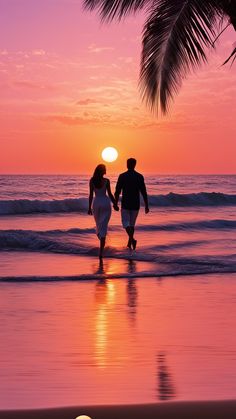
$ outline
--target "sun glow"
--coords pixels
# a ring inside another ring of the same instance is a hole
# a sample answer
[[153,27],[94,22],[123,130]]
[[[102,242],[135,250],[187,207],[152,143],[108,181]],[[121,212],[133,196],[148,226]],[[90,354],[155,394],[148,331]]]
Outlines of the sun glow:
[[117,150],[113,147],[106,147],[102,152],[102,157],[104,161],[109,162],[113,162],[117,159],[118,155],[118,154]]

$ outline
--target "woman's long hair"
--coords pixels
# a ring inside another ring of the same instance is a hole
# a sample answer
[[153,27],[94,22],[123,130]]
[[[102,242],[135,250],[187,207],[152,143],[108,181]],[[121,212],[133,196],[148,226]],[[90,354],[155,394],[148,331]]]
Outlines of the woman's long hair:
[[95,169],[92,179],[92,181],[94,185],[96,188],[100,188],[102,186],[103,176],[106,172],[106,168],[104,164],[99,164]]

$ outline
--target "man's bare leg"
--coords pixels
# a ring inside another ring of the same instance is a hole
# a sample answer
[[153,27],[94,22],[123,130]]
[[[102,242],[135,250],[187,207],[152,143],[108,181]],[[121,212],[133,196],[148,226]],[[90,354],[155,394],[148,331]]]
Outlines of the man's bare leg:
[[128,233],[129,238],[128,242],[127,247],[131,249],[131,247],[132,245],[134,250],[135,250],[137,242],[134,238],[134,227],[132,226],[128,226],[126,229],[127,235]]

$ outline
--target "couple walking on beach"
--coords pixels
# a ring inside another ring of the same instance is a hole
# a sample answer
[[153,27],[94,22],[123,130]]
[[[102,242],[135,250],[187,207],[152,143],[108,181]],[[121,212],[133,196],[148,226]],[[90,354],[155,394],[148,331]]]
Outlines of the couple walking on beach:
[[122,224],[128,235],[128,239],[127,248],[135,250],[137,243],[137,241],[134,236],[135,225],[140,206],[140,194],[141,192],[144,202],[146,215],[149,211],[147,193],[143,175],[135,171],[136,159],[130,157],[127,161],[127,171],[119,175],[114,195],[112,194],[109,179],[105,178],[106,170],[105,165],[101,164],[97,166],[91,179],[89,185],[90,192],[89,197],[89,204],[88,215],[94,215],[96,226],[96,232],[100,242],[99,258],[103,258],[103,252],[105,245],[108,225],[111,215],[111,207],[110,200],[113,204],[114,211],[119,211],[118,203],[120,194],[122,193],[121,208],[121,214]]

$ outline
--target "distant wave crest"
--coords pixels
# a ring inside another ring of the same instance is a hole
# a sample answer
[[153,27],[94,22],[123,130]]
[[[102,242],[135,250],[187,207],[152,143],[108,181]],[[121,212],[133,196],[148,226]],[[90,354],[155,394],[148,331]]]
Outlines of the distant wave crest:
[[[43,213],[61,213],[84,212],[87,210],[88,204],[87,198],[78,198],[76,199],[50,200],[29,200],[25,199],[13,200],[4,200],[0,201],[0,215],[9,215]],[[182,194],[171,193],[164,195],[151,195],[149,198],[150,205],[154,207],[172,207],[219,206],[236,205],[236,194],[226,194],[213,192],[209,193],[205,192],[200,193]]]
[[212,192],[210,193],[204,192],[199,193],[181,194],[171,193],[163,195],[150,196],[150,205],[154,206],[167,207],[171,206],[176,207],[187,206],[219,206],[232,205],[236,205],[236,195]]
[[83,212],[86,210],[88,206],[86,198],[79,198],[77,199],[49,200],[29,200],[25,199],[13,200],[4,200],[0,201],[0,215],[16,215],[40,213],[60,213]]

